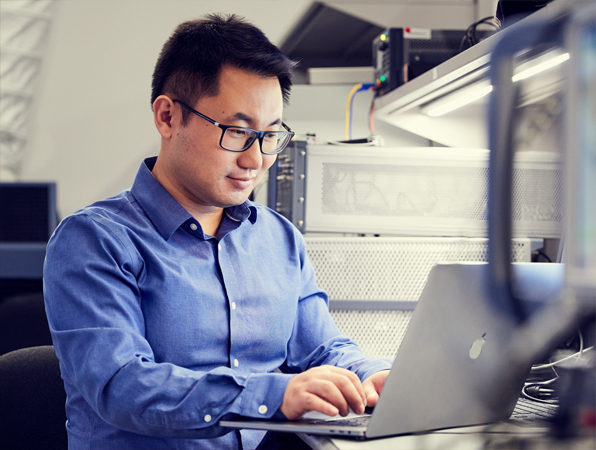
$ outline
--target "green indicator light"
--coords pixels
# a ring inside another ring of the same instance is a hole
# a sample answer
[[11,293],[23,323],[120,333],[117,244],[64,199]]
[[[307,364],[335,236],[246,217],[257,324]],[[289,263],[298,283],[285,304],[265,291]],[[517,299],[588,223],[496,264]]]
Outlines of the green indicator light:
[[386,76],[384,75],[380,77],[380,81],[383,82],[387,81],[386,80]]

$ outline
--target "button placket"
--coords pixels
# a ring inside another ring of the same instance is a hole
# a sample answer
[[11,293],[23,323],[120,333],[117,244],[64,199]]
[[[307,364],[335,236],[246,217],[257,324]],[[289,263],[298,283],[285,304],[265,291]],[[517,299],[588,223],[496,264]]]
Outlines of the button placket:
[[[217,245],[218,254],[220,253],[218,258],[220,262],[219,263],[222,270],[222,275],[224,278],[224,285],[225,283],[225,272],[224,267],[221,263],[221,259],[222,255],[221,254],[223,246],[221,240]],[[238,308],[236,302],[230,299],[230,311],[234,311]],[[232,368],[239,368],[240,363],[238,359],[234,358],[232,361]],[[230,328],[233,327],[231,314],[230,316]],[[233,349],[234,344],[232,340],[231,344]],[[233,353],[233,350],[231,351],[230,358]],[[233,339],[233,334],[231,338]]]

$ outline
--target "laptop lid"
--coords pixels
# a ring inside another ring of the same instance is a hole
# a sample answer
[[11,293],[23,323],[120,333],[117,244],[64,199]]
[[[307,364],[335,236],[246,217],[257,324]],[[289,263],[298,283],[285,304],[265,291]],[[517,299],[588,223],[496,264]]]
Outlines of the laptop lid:
[[[396,357],[394,363],[368,427],[342,431],[336,425],[312,424],[301,422],[281,422],[256,420],[220,421],[220,425],[238,428],[248,428],[373,438],[446,428],[483,424],[505,420],[510,417],[533,361],[523,361],[523,368],[513,368],[507,356],[507,348],[517,327],[514,316],[508,309],[508,305],[493,304],[485,293],[488,276],[488,265],[483,263],[460,263],[456,264],[437,264],[431,271]],[[514,264],[514,273],[520,287],[518,294],[530,309],[537,309],[546,301],[557,298],[563,279],[563,266],[559,264]],[[511,373],[516,374],[505,384],[496,382]],[[499,386],[500,392],[495,392],[494,386]]]

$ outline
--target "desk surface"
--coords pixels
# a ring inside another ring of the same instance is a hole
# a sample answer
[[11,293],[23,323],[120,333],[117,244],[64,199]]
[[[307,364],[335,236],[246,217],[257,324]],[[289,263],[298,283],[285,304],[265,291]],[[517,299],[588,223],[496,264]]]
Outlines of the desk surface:
[[317,450],[453,450],[507,449],[523,448],[527,450],[561,450],[565,449],[584,450],[593,450],[596,446],[596,438],[592,437],[578,438],[568,441],[557,442],[546,436],[547,428],[541,427],[523,427],[506,423],[501,423],[492,425],[456,428],[423,434],[407,435],[381,439],[367,440],[342,439],[302,434],[298,434],[308,445]]

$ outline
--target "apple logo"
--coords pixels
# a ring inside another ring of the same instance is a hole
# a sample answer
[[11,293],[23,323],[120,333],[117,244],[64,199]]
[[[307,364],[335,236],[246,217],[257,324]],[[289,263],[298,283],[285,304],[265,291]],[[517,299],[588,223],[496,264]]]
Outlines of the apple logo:
[[472,345],[469,351],[469,357],[474,360],[478,358],[482,352],[482,348],[486,341],[484,338],[487,334],[485,332],[481,337],[481,338],[475,340]]

